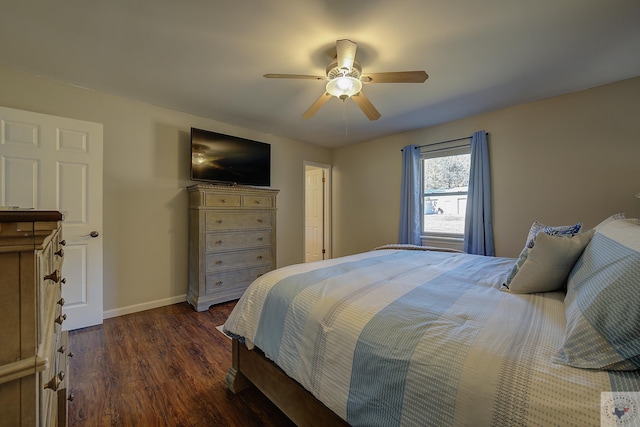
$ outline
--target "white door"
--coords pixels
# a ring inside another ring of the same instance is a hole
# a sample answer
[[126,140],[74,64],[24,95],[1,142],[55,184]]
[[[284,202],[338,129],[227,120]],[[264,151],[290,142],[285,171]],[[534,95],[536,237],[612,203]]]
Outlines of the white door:
[[305,165],[305,262],[315,261],[329,258],[328,249],[328,243],[329,239],[328,232],[328,210],[329,206],[328,201],[328,167],[324,166],[319,166]]
[[64,214],[63,237],[66,242],[62,275],[67,280],[62,286],[62,294],[65,301],[63,309],[68,318],[63,324],[64,329],[74,329],[103,323],[102,216],[102,170],[103,128],[101,124],[0,107],[0,206],[7,206],[60,211]]

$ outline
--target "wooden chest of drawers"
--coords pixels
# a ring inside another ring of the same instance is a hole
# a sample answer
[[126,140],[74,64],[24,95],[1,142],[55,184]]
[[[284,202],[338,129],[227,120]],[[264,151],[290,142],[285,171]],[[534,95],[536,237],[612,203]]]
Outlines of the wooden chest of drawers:
[[207,310],[211,305],[239,298],[254,279],[274,268],[276,260],[276,196],[279,190],[239,186],[228,186],[205,184],[198,184],[188,188],[189,196],[190,249],[190,274],[187,300],[198,311]]
[[54,211],[2,211],[0,215],[0,310],[4,318],[0,326],[0,424],[10,426],[67,426],[67,388],[68,357],[67,332],[60,327],[66,316],[62,312],[61,284],[65,282],[61,275],[64,254],[61,224],[63,218],[61,213]]

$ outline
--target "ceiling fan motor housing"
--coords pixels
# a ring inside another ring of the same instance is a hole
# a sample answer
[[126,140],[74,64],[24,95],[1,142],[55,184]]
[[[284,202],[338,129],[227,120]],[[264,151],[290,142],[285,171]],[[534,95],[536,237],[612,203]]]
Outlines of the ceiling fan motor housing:
[[327,80],[332,80],[339,77],[352,77],[357,79],[361,79],[360,78],[362,71],[360,64],[355,60],[351,69],[343,69],[338,66],[338,62],[337,59],[328,64],[326,70]]

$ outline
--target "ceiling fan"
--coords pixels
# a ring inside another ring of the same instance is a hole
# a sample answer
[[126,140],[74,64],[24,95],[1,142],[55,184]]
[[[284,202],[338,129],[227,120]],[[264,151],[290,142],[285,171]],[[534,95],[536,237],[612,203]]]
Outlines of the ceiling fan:
[[362,74],[362,69],[359,63],[355,59],[357,47],[356,43],[348,39],[336,40],[336,58],[327,65],[326,76],[300,75],[294,74],[264,74],[264,78],[279,78],[325,80],[327,81],[325,92],[312,104],[302,116],[304,118],[311,118],[333,95],[342,100],[351,98],[371,121],[379,119],[381,115],[362,91],[362,83],[423,83],[429,77],[425,71],[410,71],[374,73]]

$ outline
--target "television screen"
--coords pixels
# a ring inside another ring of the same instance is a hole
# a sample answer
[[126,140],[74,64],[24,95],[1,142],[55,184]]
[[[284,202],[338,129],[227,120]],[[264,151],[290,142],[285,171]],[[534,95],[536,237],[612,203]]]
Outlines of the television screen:
[[270,186],[270,144],[222,134],[210,131],[195,128],[191,128],[191,179],[201,181],[207,181],[234,184],[239,184],[261,186]]

